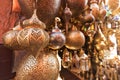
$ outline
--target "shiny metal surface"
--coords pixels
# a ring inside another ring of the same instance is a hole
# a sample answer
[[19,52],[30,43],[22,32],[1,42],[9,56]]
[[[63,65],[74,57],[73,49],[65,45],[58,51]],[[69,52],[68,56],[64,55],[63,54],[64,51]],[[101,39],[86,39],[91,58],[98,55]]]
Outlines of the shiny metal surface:
[[20,64],[19,68],[18,66],[17,74],[15,80],[56,80],[58,76],[59,70],[58,60],[57,59],[55,55],[50,52],[39,52],[42,54],[40,55],[36,58],[34,56],[30,55],[26,55],[25,57]]
[[46,26],[43,22],[39,20],[37,14],[36,16],[36,11],[38,10],[35,9],[33,14],[31,18],[24,20],[23,23],[22,27],[25,27],[23,28],[28,27],[35,27],[43,29],[47,28],[46,27]]
[[68,6],[71,10],[73,14],[73,16],[78,16],[85,8],[88,2],[88,0],[67,0]]
[[[98,3],[97,5],[97,1],[96,3],[94,2],[90,4],[90,7],[92,15],[95,17],[95,20],[98,20],[100,15],[100,9]],[[91,0],[91,1],[92,1],[93,0]]]
[[39,28],[25,28],[23,29],[19,32],[17,36],[17,40],[20,46],[28,48],[38,49],[42,49],[48,45],[49,41],[49,37],[48,33],[44,30]]
[[74,50],[79,49],[83,46],[85,42],[85,38],[84,34],[80,31],[73,31],[69,32],[66,36],[66,42],[65,46],[69,49],[73,49]]
[[54,21],[54,17],[57,15],[61,4],[61,0],[36,0],[38,1],[37,4],[37,14],[38,18],[48,26],[53,23],[51,22]]
[[52,32],[50,35],[50,40],[49,47],[53,49],[59,49],[64,46],[65,42],[66,42],[66,38],[65,38],[64,34],[63,34],[60,32]]
[[59,10],[61,4],[61,0],[37,0],[37,3],[36,0],[19,0],[19,2],[21,9],[21,16],[23,16],[27,19],[29,19],[32,15],[34,11],[35,7],[37,10],[37,15],[39,19],[47,25],[49,26],[51,23],[51,19],[52,21],[57,14],[58,14],[58,10]]
[[17,35],[19,31],[17,30],[13,30],[6,32],[3,36],[3,42],[6,47],[13,49],[18,49],[16,50],[23,49],[24,49],[24,47],[20,47],[20,45],[18,43],[17,39]]
[[31,17],[35,8],[35,0],[18,0],[18,1],[20,5],[21,11],[21,15],[26,17],[27,19]]

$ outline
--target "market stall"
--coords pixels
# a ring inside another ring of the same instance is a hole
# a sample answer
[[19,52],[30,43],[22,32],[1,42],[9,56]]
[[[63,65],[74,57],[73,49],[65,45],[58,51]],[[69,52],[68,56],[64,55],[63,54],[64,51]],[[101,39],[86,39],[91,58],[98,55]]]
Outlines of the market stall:
[[120,78],[120,36],[119,38],[120,32],[120,0],[11,0],[1,1],[0,14],[0,42],[2,47],[0,47],[0,71],[3,71],[0,74],[0,79],[5,80],[10,80],[8,79],[17,80],[119,80]]

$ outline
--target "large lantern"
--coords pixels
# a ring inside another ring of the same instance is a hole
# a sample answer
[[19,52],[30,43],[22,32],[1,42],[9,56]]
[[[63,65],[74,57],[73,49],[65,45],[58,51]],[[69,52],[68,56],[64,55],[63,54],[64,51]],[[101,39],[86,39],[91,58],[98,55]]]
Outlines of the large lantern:
[[42,54],[37,57],[37,58],[31,55],[26,55],[22,61],[22,63],[20,63],[20,65],[17,70],[17,74],[15,80],[56,80],[58,76],[59,70],[59,66],[57,58],[54,54],[53,52],[43,51],[39,52],[38,53]]
[[21,45],[23,47],[29,48],[33,48],[36,49],[34,48],[38,49],[42,49],[46,47],[49,41],[49,37],[48,33],[44,30],[39,28],[25,28],[23,29],[19,32],[17,36],[17,40],[20,46]]

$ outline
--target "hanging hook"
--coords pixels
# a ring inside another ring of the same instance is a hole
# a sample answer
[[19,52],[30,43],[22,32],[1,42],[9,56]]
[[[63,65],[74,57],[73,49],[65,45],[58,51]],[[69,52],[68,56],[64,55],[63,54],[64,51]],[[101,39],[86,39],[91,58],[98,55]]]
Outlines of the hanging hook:
[[62,20],[58,17],[55,17],[55,28],[58,28],[58,24],[56,24]]

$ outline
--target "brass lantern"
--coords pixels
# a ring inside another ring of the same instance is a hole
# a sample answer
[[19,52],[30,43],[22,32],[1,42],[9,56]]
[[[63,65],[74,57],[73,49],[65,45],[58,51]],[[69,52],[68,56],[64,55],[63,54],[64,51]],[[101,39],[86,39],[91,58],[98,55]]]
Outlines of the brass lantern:
[[38,50],[39,55],[40,54],[37,58],[32,55],[29,54],[25,56],[23,60],[22,59],[22,64],[21,62],[19,67],[18,65],[18,68],[16,72],[17,72],[15,79],[16,80],[56,80],[58,76],[59,70],[59,65],[57,57],[55,56],[53,52],[49,51],[45,51],[46,50],[42,51],[39,52]]
[[65,46],[69,49],[75,50],[79,49],[83,46],[85,42],[85,38],[84,34],[80,31],[76,30],[73,30],[69,32],[66,36],[66,42]]
[[36,10],[35,8],[34,13],[31,18],[23,21],[23,25],[24,29],[23,29],[19,32],[17,36],[17,40],[20,46],[28,48],[33,51],[37,51],[38,49],[42,49],[46,47],[48,45],[49,41],[49,37],[48,33],[44,30],[46,27],[46,25],[38,19],[37,15],[36,14]]
[[18,42],[17,39],[17,37],[15,36],[17,36],[19,31],[17,30],[11,30],[7,32],[3,35],[3,42],[5,46],[9,48],[18,50],[23,49],[26,47],[21,47]]

